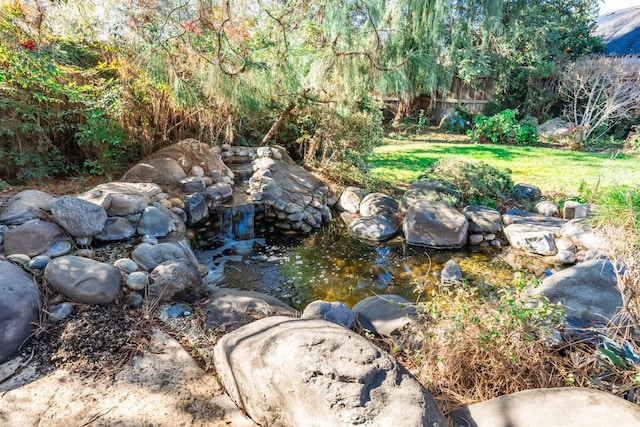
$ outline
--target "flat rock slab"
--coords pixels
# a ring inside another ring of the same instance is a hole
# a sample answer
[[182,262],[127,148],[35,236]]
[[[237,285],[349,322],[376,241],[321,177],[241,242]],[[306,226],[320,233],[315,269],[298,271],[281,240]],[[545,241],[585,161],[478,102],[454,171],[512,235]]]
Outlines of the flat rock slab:
[[207,312],[206,329],[215,328],[222,328],[227,331],[233,330],[253,321],[270,316],[287,316],[294,317],[298,314],[294,309],[277,299],[265,294],[259,292],[230,289],[220,289],[212,294],[206,308]]
[[[255,423],[243,415],[228,397],[214,376],[204,372],[178,342],[163,332],[155,331],[152,347],[142,356],[137,357],[112,380],[93,380],[61,369],[32,382],[34,374],[27,369],[12,378],[11,387],[17,387],[6,392],[8,383],[0,384],[0,423],[3,427],[44,426],[51,427],[90,426],[118,426],[122,427],[143,426],[166,427],[182,426],[205,427],[255,427]],[[27,383],[20,386],[20,380]]]
[[541,285],[530,290],[531,296],[543,296],[553,303],[560,303],[564,306],[567,315],[579,317],[588,320],[603,322],[614,318],[619,309],[623,304],[623,299],[617,284],[617,279],[614,267],[611,263],[605,260],[590,260],[564,269],[544,279]]
[[455,427],[591,427],[616,426],[640,426],[640,406],[605,392],[581,388],[551,388],[527,390],[503,396],[456,410],[452,414]]
[[357,303],[353,308],[353,310],[361,324],[363,328],[383,336],[389,336],[400,335],[404,327],[412,323],[416,312],[415,305],[407,299],[397,295],[387,294],[385,295],[377,295],[369,297]]

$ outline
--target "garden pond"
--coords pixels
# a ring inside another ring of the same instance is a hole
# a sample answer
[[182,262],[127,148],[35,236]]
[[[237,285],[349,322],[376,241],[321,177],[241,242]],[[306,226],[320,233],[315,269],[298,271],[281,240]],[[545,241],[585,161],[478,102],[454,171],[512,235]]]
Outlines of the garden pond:
[[[240,212],[235,215],[237,223],[224,218],[210,226],[208,237],[201,239],[195,250],[199,262],[210,268],[206,281],[214,287],[248,290],[262,292],[279,299],[299,310],[314,300],[341,301],[350,306],[365,298],[378,294],[397,294],[413,301],[426,301],[438,292],[440,286],[439,273],[449,259],[453,259],[458,263],[467,282],[473,286],[491,285],[498,286],[512,284],[514,272],[498,253],[474,252],[466,250],[437,250],[408,245],[399,238],[380,244],[365,243],[350,236],[343,221],[339,217],[316,232],[305,237],[286,236],[257,229],[254,234],[251,224],[244,222],[251,218],[250,214]],[[238,232],[244,238],[238,240]]]

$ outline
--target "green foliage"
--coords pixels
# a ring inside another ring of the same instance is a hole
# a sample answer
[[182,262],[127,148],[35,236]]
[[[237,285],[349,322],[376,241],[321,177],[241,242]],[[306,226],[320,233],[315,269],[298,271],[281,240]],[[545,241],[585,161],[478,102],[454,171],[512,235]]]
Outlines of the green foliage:
[[471,204],[477,204],[492,207],[496,207],[496,202],[512,192],[513,186],[509,170],[502,171],[483,162],[475,162],[452,158],[437,160],[426,173],[427,177],[451,184],[459,191],[463,198],[464,203]]
[[636,185],[620,185],[601,187],[598,185],[590,186],[583,182],[580,186],[578,201],[585,203],[591,203],[599,206],[595,212],[596,218],[600,223],[613,225],[623,227],[628,227],[634,231],[640,237],[640,188]]
[[472,116],[465,106],[460,104],[454,104],[454,112],[445,116],[440,123],[440,129],[449,134],[464,134],[470,127],[472,120]]
[[120,98],[112,68],[100,61],[103,50],[99,45],[73,39],[41,37],[36,44],[21,24],[25,18],[20,9],[2,5],[0,9],[0,61],[0,149],[5,159],[0,167],[0,176],[5,179],[30,180],[41,180],[84,170],[96,174],[106,174],[122,167],[132,146],[118,124],[120,113]]
[[516,143],[520,145],[528,145],[537,141],[537,127],[534,121],[526,119],[520,121],[516,120],[517,110],[508,109],[492,116],[479,115],[474,118],[474,128],[467,133],[473,142],[480,143],[484,143],[488,142],[495,143]]

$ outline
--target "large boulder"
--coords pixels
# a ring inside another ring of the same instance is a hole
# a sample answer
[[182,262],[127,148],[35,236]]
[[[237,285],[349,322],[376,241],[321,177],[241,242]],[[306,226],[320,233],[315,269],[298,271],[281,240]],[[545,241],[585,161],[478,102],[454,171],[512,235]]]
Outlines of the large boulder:
[[354,219],[349,225],[348,230],[349,234],[359,239],[375,242],[385,241],[395,236],[398,232],[400,228],[399,222],[393,215],[387,214],[382,214],[373,216],[361,217]]
[[369,297],[359,302],[353,307],[353,311],[363,328],[379,335],[388,337],[401,335],[404,328],[411,324],[416,314],[415,304],[403,297],[391,294],[377,295]]
[[454,427],[495,427],[499,426],[520,427],[558,426],[567,427],[636,426],[640,426],[640,406],[606,392],[585,388],[568,387],[564,388],[531,389],[499,397],[459,409],[452,413]]
[[399,206],[396,200],[390,196],[382,193],[370,193],[363,198],[360,204],[359,213],[363,216],[371,216],[383,214],[388,214],[393,215],[399,210]]
[[198,266],[189,260],[183,259],[179,259],[164,262],[155,267],[149,275],[151,282],[149,289],[149,296],[160,301],[166,301],[176,299],[183,301],[193,301],[203,296],[206,291],[206,285],[202,279]]
[[206,306],[207,315],[206,324],[207,329],[216,328],[221,328],[226,331],[230,331],[238,328],[259,319],[272,316],[281,316],[296,317],[297,311],[278,299],[265,294],[253,291],[248,291],[232,289],[220,289],[212,293]]
[[473,233],[500,233],[502,229],[502,216],[500,212],[495,209],[478,205],[468,205],[461,211],[469,221],[469,230]]
[[0,214],[0,224],[13,225],[17,225],[22,224],[30,220],[42,218],[47,214],[46,209],[54,196],[39,190],[25,190],[12,197],[3,208]]
[[614,267],[608,260],[590,260],[564,269],[544,279],[541,285],[529,290],[531,297],[543,296],[553,303],[560,303],[564,306],[567,315],[583,318],[590,321],[605,322],[615,317],[623,303],[622,296],[618,288],[616,274]]
[[349,186],[345,188],[338,201],[336,207],[341,210],[346,212],[353,213],[358,213],[360,209],[360,204],[362,200],[366,195],[366,191],[358,187]]
[[307,425],[326,426],[349,425],[386,426],[394,425],[423,426],[447,426],[445,419],[431,396],[395,359],[382,351],[366,339],[339,325],[322,320],[293,319],[285,317],[269,317],[249,324],[222,337],[214,349],[214,361],[217,374],[233,401],[260,425],[298,426]]
[[302,319],[320,319],[332,322],[350,329],[354,328],[355,320],[355,313],[343,302],[338,301],[330,302],[322,300],[316,300],[306,306],[301,316]]
[[518,224],[512,224],[505,227],[503,231],[512,247],[533,253],[546,256],[555,255],[557,251],[555,245],[554,240],[557,234],[557,228],[552,228],[542,225]]
[[33,278],[28,275],[21,269],[8,261],[0,260],[0,364],[15,355],[23,343],[28,339],[39,320],[39,316],[41,303],[38,289]]
[[107,211],[101,206],[85,200],[71,196],[62,196],[51,203],[51,212],[54,219],[71,235],[77,237],[90,237],[100,233],[104,228],[107,218]]
[[233,178],[233,173],[222,161],[219,156],[215,155],[208,145],[191,138],[189,138],[164,148],[148,156],[124,174],[121,181],[136,182],[151,182],[163,185],[176,185],[187,176],[187,172],[191,171],[196,167],[201,167],[205,174],[211,176]]
[[101,206],[106,210],[109,216],[123,216],[139,214],[147,207],[153,197],[162,191],[158,185],[153,183],[108,182],[98,186],[77,196],[77,197]]
[[577,246],[584,249],[606,249],[609,244],[606,238],[600,235],[594,230],[586,219],[582,218],[572,220],[563,225],[560,231],[560,235],[569,239]]
[[64,230],[56,224],[38,219],[34,219],[26,222],[23,224],[8,230],[4,234],[4,249],[5,255],[20,254],[24,254],[31,257],[45,253],[53,244],[65,238]]
[[119,292],[123,277],[120,270],[108,264],[77,256],[64,256],[54,259],[48,263],[44,272],[44,278],[53,289],[64,296],[78,302],[86,304],[109,304],[115,299]]
[[175,243],[168,242],[164,242],[154,245],[147,243],[142,243],[133,250],[131,257],[136,263],[146,271],[150,271],[163,262],[181,259],[190,259],[189,253],[185,250],[184,245],[179,245]]
[[403,229],[407,243],[413,245],[417,245],[440,249],[461,247],[466,243],[467,237],[468,221],[466,217],[454,208],[443,202],[432,202],[420,201],[410,206],[407,210],[403,225]]

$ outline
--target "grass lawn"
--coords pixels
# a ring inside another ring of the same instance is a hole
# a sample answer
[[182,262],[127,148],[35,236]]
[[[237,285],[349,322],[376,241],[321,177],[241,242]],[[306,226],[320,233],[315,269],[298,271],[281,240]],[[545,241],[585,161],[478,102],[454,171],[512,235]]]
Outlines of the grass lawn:
[[635,187],[640,184],[640,157],[636,155],[604,153],[588,153],[550,147],[534,147],[481,144],[472,144],[464,136],[429,133],[424,135],[396,136],[384,140],[385,144],[375,149],[374,154],[370,159],[371,175],[386,182],[392,186],[402,186],[415,180],[423,175],[428,167],[439,159],[456,156],[470,160],[481,161],[501,169],[509,169],[514,183],[526,183],[538,186],[544,192],[553,191],[571,195],[575,195],[582,181],[590,188],[620,185],[629,185]]

